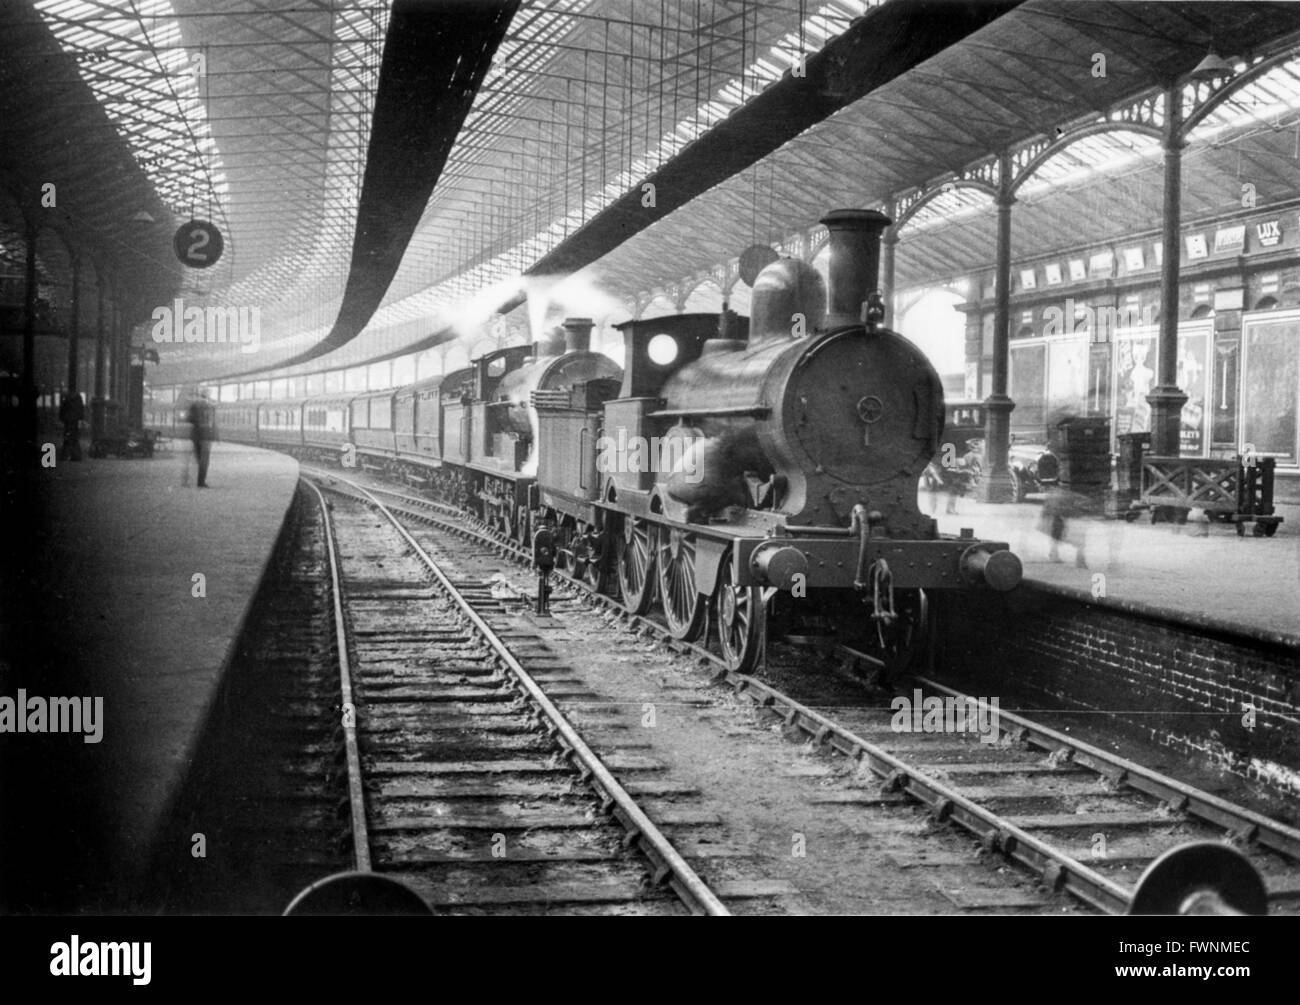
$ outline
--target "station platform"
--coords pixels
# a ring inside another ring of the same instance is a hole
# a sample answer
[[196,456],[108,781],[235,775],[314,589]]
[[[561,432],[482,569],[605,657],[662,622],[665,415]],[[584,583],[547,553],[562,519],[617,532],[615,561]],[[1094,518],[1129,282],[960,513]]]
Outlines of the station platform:
[[[66,606],[64,649],[104,697],[102,741],[86,750],[97,770],[96,784],[109,796],[101,840],[114,894],[128,900],[149,860],[184,781],[206,721],[268,565],[295,493],[299,464],[285,455],[233,444],[214,443],[206,489],[197,489],[189,444],[177,440],[174,449],[146,460],[107,459],[64,462],[42,473],[37,487],[47,529],[42,551],[48,584]],[[188,486],[181,483],[188,462]]]
[[1193,519],[1186,524],[1152,523],[1145,512],[1133,522],[1095,517],[1071,518],[1057,563],[1050,560],[1050,538],[1043,530],[1041,501],[994,505],[959,496],[956,515],[946,513],[947,496],[940,494],[934,512],[928,492],[919,496],[922,512],[935,516],[943,533],[956,534],[964,527],[972,527],[977,537],[1007,541],[1024,563],[1025,581],[1087,596],[1096,603],[1152,612],[1190,625],[1212,627],[1300,647],[1300,507],[1279,506],[1277,511],[1284,519],[1273,538],[1238,536],[1234,526]]

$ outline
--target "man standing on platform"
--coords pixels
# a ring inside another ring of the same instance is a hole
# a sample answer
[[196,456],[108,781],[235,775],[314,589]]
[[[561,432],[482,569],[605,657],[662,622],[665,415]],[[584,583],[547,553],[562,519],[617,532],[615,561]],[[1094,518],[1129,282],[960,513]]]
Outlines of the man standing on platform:
[[210,392],[205,388],[200,391],[200,396],[191,403],[187,415],[195,458],[198,468],[197,487],[207,487],[206,480],[210,457],[212,441],[216,439],[217,433],[215,408],[208,398]]
[[85,413],[84,404],[78,391],[64,395],[59,411],[59,416],[64,428],[63,446],[65,460],[81,461],[80,428]]

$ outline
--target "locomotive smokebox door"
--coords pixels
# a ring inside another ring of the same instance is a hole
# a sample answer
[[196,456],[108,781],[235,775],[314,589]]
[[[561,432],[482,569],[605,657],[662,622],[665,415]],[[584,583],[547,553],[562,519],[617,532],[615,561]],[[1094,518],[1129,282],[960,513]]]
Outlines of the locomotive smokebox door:
[[544,527],[536,532],[533,539],[533,560],[537,569],[544,572],[550,572],[555,566],[555,547],[553,531],[548,527]]

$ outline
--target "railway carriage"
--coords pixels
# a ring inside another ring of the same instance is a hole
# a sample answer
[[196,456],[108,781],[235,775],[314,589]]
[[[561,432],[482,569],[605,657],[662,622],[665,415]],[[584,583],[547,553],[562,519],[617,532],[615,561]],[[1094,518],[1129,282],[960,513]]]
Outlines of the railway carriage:
[[252,402],[217,403],[217,426],[219,439],[254,445],[259,444],[258,427],[259,406]]
[[445,378],[441,376],[398,389],[394,401],[395,448],[400,457],[422,460],[440,466],[442,459],[441,431],[442,427],[439,403],[439,389]]
[[350,406],[352,438],[362,465],[369,468],[388,469],[397,456],[395,432],[395,404],[396,392],[387,390],[361,395],[353,399]]
[[337,462],[346,447],[351,444],[349,421],[351,404],[354,395],[336,395],[311,398],[302,403],[302,418],[300,439],[298,444],[304,456],[310,459],[328,462]]
[[257,419],[258,441],[261,445],[279,448],[296,448],[302,445],[302,435],[303,401],[299,400],[262,401],[257,407]]

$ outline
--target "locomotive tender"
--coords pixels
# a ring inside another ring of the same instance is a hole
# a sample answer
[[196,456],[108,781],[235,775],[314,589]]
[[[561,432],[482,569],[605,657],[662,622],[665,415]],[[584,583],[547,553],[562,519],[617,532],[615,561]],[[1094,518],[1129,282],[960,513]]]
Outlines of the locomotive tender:
[[673,637],[699,642],[715,623],[718,646],[731,669],[749,671],[759,662],[768,633],[841,642],[895,673],[922,652],[928,630],[927,589],[1012,588],[1021,580],[1021,562],[1001,543],[943,536],[916,505],[919,479],[940,448],[945,405],[939,376],[915,345],[883,326],[884,308],[876,288],[881,232],[891,221],[873,210],[837,210],[823,219],[831,241],[829,283],[802,261],[779,259],[754,280],[749,328],[733,314],[688,314],[625,322],[623,369],[589,347],[591,321],[566,320],[563,347],[551,336],[534,347],[508,347],[474,360],[470,368],[391,391],[322,399],[219,406],[222,436],[329,459],[353,449],[361,463],[412,481],[480,516],[522,544],[544,526],[554,541],[557,565],[600,591],[616,585],[628,609],[643,615],[657,603]]

